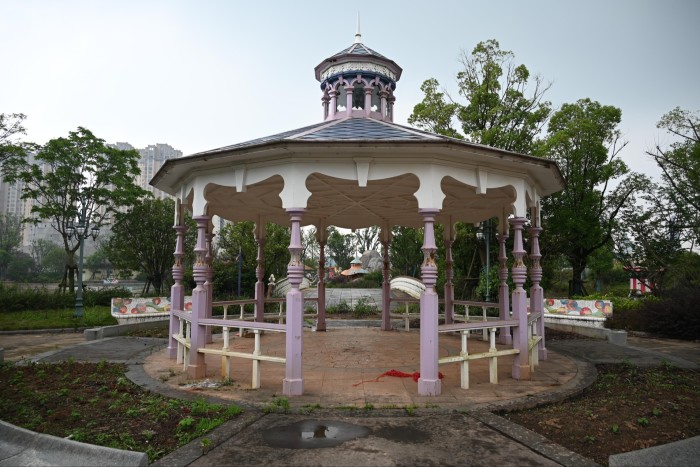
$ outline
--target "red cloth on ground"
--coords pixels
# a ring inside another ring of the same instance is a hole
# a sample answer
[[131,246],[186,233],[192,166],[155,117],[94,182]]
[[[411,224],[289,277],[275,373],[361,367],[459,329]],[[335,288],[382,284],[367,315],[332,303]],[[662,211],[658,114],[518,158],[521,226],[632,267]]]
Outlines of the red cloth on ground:
[[[420,377],[420,372],[408,373],[392,369],[385,372],[373,380],[362,381],[353,385],[353,387],[358,386],[367,382],[380,382],[379,379],[386,376],[403,378],[408,377],[412,378],[414,382],[417,382]],[[443,379],[443,374],[440,372],[438,373],[439,379]]]

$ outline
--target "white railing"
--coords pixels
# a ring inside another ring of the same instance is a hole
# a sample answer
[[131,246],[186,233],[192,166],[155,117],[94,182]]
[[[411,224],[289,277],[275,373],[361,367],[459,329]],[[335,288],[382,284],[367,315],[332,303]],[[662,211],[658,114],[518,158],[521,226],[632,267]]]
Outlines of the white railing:
[[[462,300],[454,300],[453,302],[455,306],[455,312],[453,316],[456,322],[459,317],[465,323],[475,322],[480,321],[485,323],[491,320],[499,320],[499,316],[491,317],[487,316],[487,310],[490,308],[498,310],[500,304],[491,302],[466,301]],[[482,329],[482,341],[489,341],[487,326]],[[457,306],[462,306],[464,311],[461,315],[457,312]],[[482,312],[475,315],[471,313],[473,307]]]
[[[244,300],[222,301],[212,302],[212,307],[223,307],[224,315],[224,319],[228,318],[229,307],[238,307],[238,319],[242,321],[254,320],[255,316],[255,311],[256,301],[253,299],[242,299]],[[278,311],[274,312],[264,313],[264,318],[268,319],[273,318],[277,319],[279,324],[284,324],[286,319],[286,298],[265,298],[265,304],[275,303],[278,304]],[[313,313],[304,313],[303,316],[305,318],[317,316],[317,310]],[[248,314],[245,309],[245,305],[253,305],[253,311]],[[318,298],[309,298],[305,297],[304,302],[317,302]],[[242,336],[242,329],[239,329],[239,336]]]
[[[252,390],[260,388],[261,374],[261,361],[286,364],[286,358],[268,355],[264,355],[261,348],[261,331],[285,332],[287,327],[283,324],[239,320],[205,318],[198,321],[199,325],[217,327],[221,327],[223,335],[223,344],[221,349],[209,348],[200,348],[196,351],[203,354],[221,355],[221,377],[226,380],[230,379],[231,358],[241,358],[253,360]],[[179,332],[171,337],[178,342],[177,353],[177,363],[182,364],[186,370],[191,350],[191,314],[183,311],[173,310],[173,314],[179,321]],[[249,329],[254,332],[254,348],[252,352],[230,351],[230,328],[238,328],[239,331]]]
[[[444,357],[439,359],[437,363],[442,364],[460,362],[461,389],[469,389],[469,361],[479,359],[489,359],[489,380],[491,384],[498,384],[498,362],[497,358],[500,356],[519,354],[519,349],[512,349],[497,350],[495,341],[496,328],[511,328],[519,323],[515,320],[506,320],[504,321],[491,321],[486,323],[480,322],[447,324],[438,326],[438,333],[451,332],[460,332],[462,343],[460,355]],[[469,331],[483,329],[489,333],[489,338],[490,346],[487,352],[473,354],[469,354],[468,349],[468,341]]]
[[[455,321],[461,320],[463,323],[480,322],[485,323],[494,320],[499,320],[499,316],[490,317],[486,314],[489,308],[498,310],[500,304],[491,302],[482,302],[474,301],[454,300],[455,310],[453,317]],[[410,331],[410,318],[419,318],[420,312],[410,312],[410,304],[419,304],[419,300],[414,298],[392,298],[391,303],[404,304],[403,312],[395,311],[389,314],[393,318],[402,318],[404,321],[404,331]],[[484,341],[488,341],[488,336],[487,327],[482,328],[482,337]],[[475,308],[481,310],[480,314],[473,314],[471,310]],[[456,311],[458,306],[462,307],[464,313],[460,314]],[[444,318],[445,314],[440,312],[439,317]],[[439,303],[444,305],[444,300],[440,298]]]

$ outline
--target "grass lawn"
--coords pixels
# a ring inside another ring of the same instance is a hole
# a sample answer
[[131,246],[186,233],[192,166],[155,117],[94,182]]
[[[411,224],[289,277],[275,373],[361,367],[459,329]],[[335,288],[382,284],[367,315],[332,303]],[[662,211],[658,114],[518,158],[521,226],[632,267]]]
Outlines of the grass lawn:
[[83,318],[78,318],[74,317],[75,309],[50,310],[14,311],[8,312],[0,310],[0,331],[19,330],[53,329],[56,328],[86,328],[111,325],[117,324],[117,320],[111,315],[109,306],[95,306],[91,307],[85,307]]

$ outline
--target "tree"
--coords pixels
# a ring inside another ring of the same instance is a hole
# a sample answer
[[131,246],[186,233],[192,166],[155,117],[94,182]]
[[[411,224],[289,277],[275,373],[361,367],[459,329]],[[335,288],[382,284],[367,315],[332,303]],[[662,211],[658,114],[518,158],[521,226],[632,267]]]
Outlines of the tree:
[[[235,281],[237,287],[237,264],[239,252],[242,253],[241,276],[241,296],[253,296],[256,281],[257,257],[257,245],[254,237],[255,223],[251,221],[243,221],[232,224],[227,224],[220,230],[218,239],[219,251],[218,259],[220,263],[218,291],[223,294],[237,289],[232,288]],[[290,229],[273,223],[268,223],[265,227],[265,244],[264,248],[265,264],[265,276],[269,277],[272,273],[279,279],[287,276],[287,268],[290,258],[288,247],[290,243]],[[226,286],[231,283],[231,287]]]
[[[566,189],[543,199],[543,208],[545,228],[543,235],[543,251],[562,254],[572,266],[572,277],[569,291],[571,295],[585,295],[582,277],[589,256],[597,250],[610,244],[621,210],[634,204],[635,195],[650,183],[644,176],[630,172],[626,164],[617,157],[627,143],[622,141],[618,126],[621,120],[621,110],[586,99],[582,99],[573,104],[565,104],[551,118],[548,128],[548,135],[538,152],[558,163],[566,183]],[[613,181],[619,182],[615,188],[610,188]]]
[[0,215],[0,280],[5,280],[8,266],[21,244],[21,221],[18,216],[10,215]]
[[231,292],[237,292],[237,276],[239,255],[242,255],[241,262],[241,295],[251,297],[254,293],[256,278],[257,256],[257,246],[254,239],[255,223],[251,221],[243,221],[231,224],[227,224],[220,230],[218,241],[219,252],[218,259],[222,262],[219,266],[219,283],[217,288],[220,293]]
[[159,295],[163,293],[163,287],[172,270],[176,239],[172,227],[173,222],[174,202],[169,199],[159,199],[145,198],[123,213],[116,213],[111,237],[104,245],[106,255],[115,267],[122,269],[129,269],[144,272],[146,276],[145,292],[149,290],[151,284]]
[[421,89],[425,96],[422,102],[414,106],[413,112],[408,119],[408,123],[431,132],[461,139],[464,137],[453,127],[453,120],[460,105],[453,102],[447,102],[444,94],[438,91],[439,82],[435,78],[431,78],[423,82]]
[[354,259],[355,255],[354,236],[349,234],[344,234],[332,226],[328,228],[327,246],[328,256],[335,262],[336,266],[344,269],[350,267],[350,262]]
[[678,139],[667,148],[663,148],[659,143],[653,150],[646,152],[656,161],[657,165],[661,168],[665,194],[677,210],[676,228],[693,231],[693,242],[700,240],[700,185],[700,115],[677,107],[662,117],[657,126]]
[[392,240],[389,251],[392,275],[396,276],[403,275],[415,277],[420,277],[420,268],[423,261],[423,254],[421,249],[423,242],[423,230],[407,227],[395,226],[392,230]]
[[5,161],[4,170],[7,182],[22,182],[24,186],[22,198],[34,200],[30,217],[24,221],[35,223],[45,220],[50,221],[52,226],[62,237],[66,260],[64,278],[61,285],[64,290],[67,284],[74,290],[74,274],[77,270],[75,255],[80,243],[68,234],[68,227],[75,225],[80,211],[84,209],[90,225],[102,226],[111,214],[134,204],[146,192],[132,182],[140,172],[137,164],[139,157],[138,152],[115,149],[105,145],[104,140],[97,138],[87,129],[80,127],[66,138],[53,139],[40,149],[33,162],[27,161],[23,154],[14,153]]
[[317,232],[315,227],[311,226],[302,230],[302,243],[303,247],[302,254],[302,260],[306,266],[317,267],[318,265],[318,258],[320,254],[320,246],[316,237]]
[[106,242],[102,242],[98,247],[95,252],[85,259],[85,267],[91,271],[91,279],[94,279],[97,272],[101,272],[105,277],[109,275],[113,267],[107,255]]
[[362,229],[357,229],[354,233],[354,240],[356,249],[361,256],[365,251],[378,250],[380,246],[379,237],[380,228],[376,226],[371,227]]
[[36,279],[41,282],[48,281],[58,281],[62,276],[65,264],[65,252],[60,246],[46,239],[39,239],[32,242],[31,249],[31,256],[34,262]]
[[469,56],[465,51],[461,55],[462,70],[457,75],[459,94],[467,101],[464,105],[447,101],[442,93],[437,92],[438,82],[432,78],[425,81],[421,87],[425,95],[423,101],[415,106],[408,122],[423,129],[454,137],[462,136],[452,127],[452,121],[455,116],[461,124],[462,130],[469,141],[517,152],[530,153],[533,147],[533,142],[545,124],[551,112],[551,104],[543,98],[550,85],[544,83],[540,76],[531,77],[526,65],[515,65],[513,52],[501,50],[498,42],[492,39],[477,44]]
[[26,117],[25,115],[20,113],[10,114],[0,113],[0,167],[8,159],[12,157],[25,157],[27,151],[34,149],[36,146],[30,143],[21,142],[16,136],[27,134],[22,124]]

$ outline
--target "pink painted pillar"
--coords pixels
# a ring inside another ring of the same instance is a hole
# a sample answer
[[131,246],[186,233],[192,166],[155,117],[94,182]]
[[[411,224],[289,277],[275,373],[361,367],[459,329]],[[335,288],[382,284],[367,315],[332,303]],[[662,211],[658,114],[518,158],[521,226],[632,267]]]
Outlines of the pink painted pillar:
[[445,262],[446,260],[445,269],[444,300],[445,314],[445,324],[452,324],[454,321],[454,292],[453,277],[454,279],[453,265],[452,246],[454,242],[454,236],[451,225],[449,226],[445,226]]
[[304,390],[302,366],[303,360],[302,356],[303,318],[303,296],[299,288],[303,278],[304,267],[301,258],[302,249],[301,238],[301,218],[306,209],[300,208],[287,209],[291,220],[291,236],[289,249],[291,258],[288,267],[288,277],[291,289],[286,296],[286,358],[285,377],[283,383],[283,394],[288,396],[293,395],[302,395]]
[[387,115],[388,110],[387,103],[387,98],[389,94],[387,90],[381,90],[379,94],[380,96],[380,102],[382,119],[384,119]]
[[389,249],[391,241],[391,231],[389,230],[386,234],[383,230],[381,243],[383,251],[383,262],[382,301],[382,318],[381,329],[384,331],[391,331],[391,317],[390,313],[391,301],[390,274],[390,268]]
[[186,225],[177,225],[173,227],[176,232],[176,246],[174,254],[175,260],[172,270],[174,283],[171,289],[171,308],[169,330],[170,333],[168,343],[167,354],[168,358],[174,359],[177,355],[177,348],[178,344],[172,336],[179,333],[179,320],[172,313],[173,310],[184,311],[184,288],[183,284],[184,274],[184,268],[182,262],[182,258],[184,254],[184,240],[186,229]]
[[420,300],[420,376],[418,382],[418,394],[425,396],[439,395],[441,391],[441,383],[438,370],[438,296],[435,289],[438,271],[435,259],[436,246],[434,232],[434,219],[439,210],[435,209],[420,209],[424,222],[424,240],[422,250],[424,255],[424,259],[421,269],[421,278],[425,286],[425,290],[422,294]]
[[322,98],[323,116],[324,121],[328,118],[329,114],[329,106],[330,98],[326,96]]
[[259,322],[264,322],[265,302],[265,288],[264,279],[265,267],[264,248],[266,240],[265,237],[265,224],[259,221],[255,231],[255,239],[257,246],[256,271],[255,298],[255,312],[254,321]]
[[523,225],[528,221],[524,218],[518,217],[509,220],[513,228],[514,242],[512,254],[514,258],[514,262],[512,268],[512,276],[515,287],[512,293],[512,302],[513,318],[518,321],[518,326],[513,329],[513,348],[517,349],[521,352],[515,355],[512,370],[512,377],[517,380],[530,380],[529,356],[528,355],[527,294],[523,287],[526,279],[527,269],[523,261],[525,253],[522,236]]
[[347,86],[345,87],[346,95],[346,113],[349,118],[352,114],[352,100],[353,96],[354,86]]
[[207,290],[205,286],[209,268],[206,262],[206,255],[207,251],[206,242],[206,230],[211,217],[208,216],[198,216],[193,218],[197,224],[197,242],[194,250],[196,255],[195,263],[193,269],[193,275],[196,286],[192,293],[191,330],[189,360],[187,368],[187,376],[195,379],[204,378],[206,374],[206,369],[204,355],[198,352],[198,349],[204,347],[206,337],[205,326],[199,325],[199,320],[205,317],[207,302]]
[[330,102],[329,107],[329,116],[332,120],[335,116],[337,111],[337,98],[338,92],[334,90],[330,90],[332,91],[329,91]]
[[[508,237],[507,233],[497,235],[499,246],[499,268],[498,272],[500,281],[499,286],[499,320],[510,320],[510,308],[509,287],[507,282],[508,278],[506,243]],[[499,343],[505,345],[512,345],[511,328],[501,328],[499,339]]]
[[529,230],[531,242],[531,254],[530,252],[531,265],[529,271],[532,284],[530,291],[530,307],[531,313],[539,313],[540,316],[537,322],[537,334],[542,337],[538,345],[538,358],[544,360],[547,358],[547,351],[545,343],[545,330],[543,308],[543,290],[540,284],[542,277],[542,269],[540,263],[541,256],[539,245],[539,235],[543,229],[540,227],[531,227]]
[[365,96],[364,105],[365,115],[369,117],[371,110],[371,98],[373,90],[373,87],[365,87],[364,90]]
[[[214,234],[207,230],[206,237],[206,246],[207,250],[205,260],[208,267],[207,270],[206,281],[204,285],[207,292],[207,305],[205,311],[205,318],[212,318],[213,288],[213,269],[212,265],[213,261],[213,241]],[[206,335],[205,342],[208,344],[213,343],[212,328],[208,326],[206,329]],[[211,223],[208,227],[210,231],[212,228]]]
[[319,266],[318,271],[319,281],[317,285],[317,316],[316,331],[326,331],[326,319],[325,306],[326,302],[325,295],[325,258],[326,234],[326,227],[317,229],[317,240],[319,244]]

